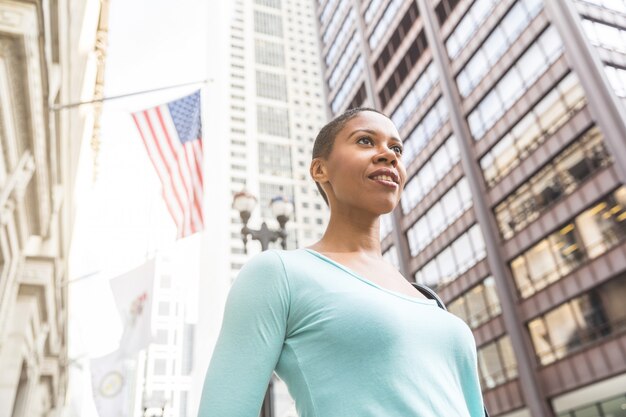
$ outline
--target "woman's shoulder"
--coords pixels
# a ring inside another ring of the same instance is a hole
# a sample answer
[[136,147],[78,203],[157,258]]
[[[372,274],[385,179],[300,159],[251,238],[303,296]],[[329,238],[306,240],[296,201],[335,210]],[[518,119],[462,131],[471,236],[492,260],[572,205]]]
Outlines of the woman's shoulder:
[[288,250],[270,249],[255,255],[247,261],[240,272],[240,274],[247,275],[251,274],[258,275],[266,275],[270,274],[274,276],[283,276],[286,280],[290,276],[295,274],[298,275],[303,268],[306,269],[308,255],[305,249],[300,249]]

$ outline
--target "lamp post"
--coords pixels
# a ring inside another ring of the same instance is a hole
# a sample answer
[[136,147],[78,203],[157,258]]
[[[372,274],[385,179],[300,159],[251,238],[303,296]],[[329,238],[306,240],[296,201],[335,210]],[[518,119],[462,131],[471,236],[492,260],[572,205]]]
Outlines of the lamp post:
[[[293,212],[293,203],[286,197],[282,195],[272,198],[270,205],[271,212],[276,218],[279,224],[279,229],[275,230],[269,229],[264,220],[259,230],[249,228],[248,224],[252,211],[256,207],[257,200],[255,196],[245,190],[234,194],[233,201],[233,207],[239,212],[243,225],[241,232],[244,247],[244,251],[247,255],[247,248],[248,236],[252,239],[260,242],[262,251],[268,250],[269,243],[279,240],[283,249],[286,249],[286,243],[287,235],[285,226]],[[274,417],[273,394],[273,383],[274,377],[272,376],[267,389],[261,410],[260,417]]]
[[252,211],[256,205],[257,200],[255,196],[244,190],[233,195],[233,207],[239,212],[243,225],[241,231],[245,254],[247,249],[248,236],[260,242],[262,251],[268,250],[269,244],[280,239],[282,248],[286,249],[286,241],[287,235],[285,227],[293,211],[293,203],[286,197],[281,195],[273,198],[270,203],[270,207],[279,224],[279,230],[270,230],[264,220],[259,230],[249,228],[247,224],[250,218]]

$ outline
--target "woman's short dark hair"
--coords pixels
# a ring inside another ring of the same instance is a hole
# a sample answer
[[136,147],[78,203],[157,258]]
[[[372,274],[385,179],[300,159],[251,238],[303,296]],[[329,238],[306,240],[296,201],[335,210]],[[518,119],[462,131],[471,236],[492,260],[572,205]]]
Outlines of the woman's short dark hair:
[[[312,160],[319,157],[324,158],[328,158],[331,153],[336,136],[345,126],[347,122],[361,113],[367,111],[378,113],[386,117],[386,115],[375,109],[367,107],[356,107],[348,110],[336,117],[324,126],[319,132],[314,142],[312,154]],[[327,205],[328,205],[328,199],[322,188],[318,182],[315,183],[320,193]]]

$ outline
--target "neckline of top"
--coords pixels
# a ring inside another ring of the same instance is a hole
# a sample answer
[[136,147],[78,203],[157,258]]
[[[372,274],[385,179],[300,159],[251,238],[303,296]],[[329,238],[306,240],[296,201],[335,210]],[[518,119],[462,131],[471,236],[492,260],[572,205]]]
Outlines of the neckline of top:
[[347,273],[357,279],[367,284],[384,292],[409,301],[421,304],[438,306],[436,300],[418,297],[414,297],[395,291],[385,288],[366,278],[340,263],[310,248],[302,248],[307,252],[316,257],[331,264]]

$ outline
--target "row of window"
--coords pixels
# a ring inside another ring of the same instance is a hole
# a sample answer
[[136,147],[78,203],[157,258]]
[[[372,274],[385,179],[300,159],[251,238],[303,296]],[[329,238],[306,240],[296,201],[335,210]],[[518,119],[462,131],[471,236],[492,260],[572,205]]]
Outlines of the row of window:
[[280,74],[257,70],[256,73],[256,90],[257,96],[282,101],[287,101],[287,89],[286,78],[284,74]]
[[349,0],[341,0],[339,5],[337,6],[329,23],[323,35],[322,34],[322,39],[325,45],[328,45],[331,39],[335,38],[335,33],[339,24],[341,16],[343,16],[349,4]]
[[499,338],[494,341],[482,346],[478,350],[478,365],[480,384],[483,389],[489,389],[513,379],[517,377],[517,364],[515,355],[508,334]]
[[579,0],[581,1],[598,6],[620,13],[626,14],[626,0]]
[[391,0],[380,19],[378,21],[371,35],[369,36],[368,41],[371,50],[375,50],[384,35],[388,30],[390,26],[391,21],[394,19],[401,7],[405,2],[404,0]]
[[464,293],[447,305],[448,310],[466,322],[471,328],[475,328],[489,320],[497,316],[501,313],[501,307],[495,285],[495,281],[493,277],[489,276],[480,283]]
[[435,103],[429,110],[408,136],[404,144],[403,159],[408,162],[413,160],[419,151],[423,149],[445,123],[448,119],[448,108],[442,96],[440,96]]
[[516,40],[529,23],[539,12],[542,8],[541,0],[519,0],[509,11],[467,63],[456,79],[460,93],[463,97],[467,97],[475,88],[489,71]]
[[371,23],[372,20],[374,16],[379,9],[382,3],[382,0],[371,0],[371,1],[366,9],[364,13],[364,19],[367,24]]
[[478,224],[475,224],[436,256],[415,274],[415,281],[426,285],[436,290],[453,281],[481,260],[486,256],[484,239],[482,233]]
[[575,74],[571,72],[561,81],[543,98],[494,145],[492,149],[481,158],[480,163],[487,186],[491,188],[522,161],[547,138],[555,132],[569,120],[586,102],[585,94]]
[[517,287],[521,296],[526,298],[550,284],[560,279],[582,264],[586,259],[593,259],[601,255],[626,238],[626,187],[621,187],[587,210],[578,215],[572,221],[534,245],[512,261],[510,264]]
[[540,76],[561,54],[563,46],[556,29],[549,27],[526,51],[497,83],[468,116],[468,122],[470,130],[475,140],[480,140],[485,132],[493,126],[496,122],[513,104]]
[[[401,20],[392,33],[384,47],[376,59],[373,66],[376,78],[379,78],[400,46],[405,40],[414,23],[417,19],[419,15],[418,6],[417,8],[416,2],[410,2],[409,6]],[[422,45],[427,45],[423,29],[419,34],[415,42]],[[417,51],[419,55],[419,49]]]
[[460,160],[460,153],[455,136],[450,136],[445,142],[410,180],[405,186],[401,201],[403,214],[409,213],[451,169]]
[[601,47],[624,54],[626,54],[626,30],[610,25],[596,21],[585,19],[583,19],[582,24],[584,29],[592,44]]
[[[398,62],[392,73],[390,75],[378,95],[383,109],[394,96],[399,87],[403,84],[423,54],[428,49],[428,44],[424,30],[421,30],[417,36],[414,42],[411,43],[408,50],[402,58]],[[374,70],[376,74],[381,74],[389,61],[384,61],[387,56],[391,57],[391,52],[393,52],[398,31],[396,31],[386,48],[382,51],[375,64]]]
[[335,88],[346,68],[349,63],[353,57],[353,55],[357,48],[358,44],[358,39],[357,34],[358,33],[354,32],[344,51],[343,51],[339,60],[337,64],[332,71],[328,80],[328,83],[331,90]]
[[356,13],[352,9],[342,24],[340,29],[329,48],[325,58],[326,65],[329,67],[334,60],[339,50],[346,38],[349,33],[356,18]]
[[269,143],[259,141],[258,146],[258,152],[259,172],[262,174],[280,176],[287,178],[292,178],[292,167],[290,146],[286,145]]
[[529,322],[528,327],[538,360],[543,366],[552,363],[597,340],[626,330],[626,280],[626,276],[620,275],[580,296],[560,305],[543,315]]
[[609,65],[605,65],[604,69],[608,79],[616,95],[621,98],[626,98],[626,69],[614,67]]
[[[593,417],[597,416],[612,417],[624,417],[626,414],[626,394],[623,394],[617,397],[606,399],[591,405],[587,405],[561,413],[556,417]],[[626,3],[623,4],[626,10]],[[582,0],[586,1],[590,2],[590,0]],[[596,0],[595,2],[601,3]]]
[[290,133],[289,126],[289,113],[287,108],[280,108],[262,105],[257,105],[257,131],[258,133],[284,137],[288,138]]
[[356,61],[345,80],[342,84],[339,90],[333,99],[331,103],[331,108],[334,114],[337,114],[339,110],[346,101],[348,97],[348,94],[353,88],[360,77],[364,68],[364,60],[362,56],[359,56],[358,60]]
[[610,163],[611,158],[603,143],[603,138],[598,128],[594,127],[575,142],[569,146],[558,155],[547,165],[531,177],[510,196],[495,208],[496,218],[501,235],[506,239],[511,238],[516,233],[538,218],[545,209],[564,196],[572,193],[593,173]]
[[392,114],[391,119],[400,132],[409,118],[419,106],[429,92],[431,91],[438,79],[437,72],[433,63],[431,62],[420,75]]
[[268,7],[279,9],[281,9],[281,0],[255,0],[255,4],[257,4]]
[[273,14],[266,13],[261,11],[255,10],[254,13],[254,26],[255,32],[279,37],[283,37],[282,20],[281,16]]
[[[333,7],[337,0],[329,0],[325,5],[320,16],[320,21],[322,25],[323,26],[327,21],[330,15],[334,8]],[[344,2],[348,0],[343,0]]]
[[476,0],[469,9],[450,35],[446,41],[446,48],[448,52],[448,56],[453,60],[463,48],[472,38],[475,33],[489,15],[498,2],[497,0]]
[[265,65],[283,68],[285,65],[284,49],[282,44],[259,39],[255,39],[255,60],[257,64]]
[[416,256],[420,251],[441,234],[444,230],[464,213],[468,208],[472,206],[472,198],[468,183],[465,177],[464,177],[456,184],[421,217],[407,232],[407,237],[412,257]]

